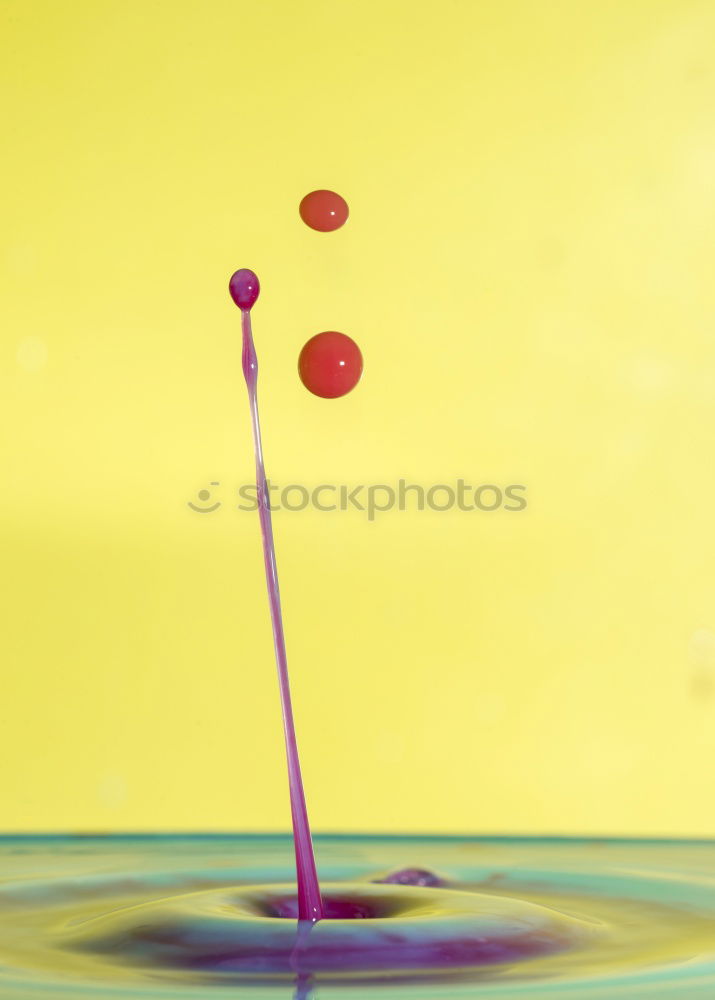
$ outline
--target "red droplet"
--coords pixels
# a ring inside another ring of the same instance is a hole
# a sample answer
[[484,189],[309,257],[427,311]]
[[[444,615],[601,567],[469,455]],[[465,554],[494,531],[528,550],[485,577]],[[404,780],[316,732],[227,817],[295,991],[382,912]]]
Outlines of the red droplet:
[[347,221],[349,210],[347,203],[340,195],[333,191],[321,189],[313,191],[305,196],[300,203],[299,210],[302,220],[312,229],[322,232],[329,232],[338,229]]
[[363,360],[359,347],[348,335],[335,331],[327,331],[315,335],[305,344],[300,353],[298,364],[300,378],[307,389],[315,395],[325,398],[335,398],[343,396],[352,390],[361,378],[363,367]]

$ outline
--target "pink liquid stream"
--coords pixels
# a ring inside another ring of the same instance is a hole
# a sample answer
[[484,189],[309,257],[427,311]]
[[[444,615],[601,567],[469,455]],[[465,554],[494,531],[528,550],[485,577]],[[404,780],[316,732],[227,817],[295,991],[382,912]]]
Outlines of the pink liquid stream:
[[281,702],[288,770],[291,808],[296,860],[299,920],[314,923],[323,918],[324,912],[315,862],[300,765],[291,696],[272,522],[265,472],[257,396],[258,363],[253,339],[249,307],[241,309],[243,342],[242,365],[249,397],[255,456],[257,495],[265,568]]

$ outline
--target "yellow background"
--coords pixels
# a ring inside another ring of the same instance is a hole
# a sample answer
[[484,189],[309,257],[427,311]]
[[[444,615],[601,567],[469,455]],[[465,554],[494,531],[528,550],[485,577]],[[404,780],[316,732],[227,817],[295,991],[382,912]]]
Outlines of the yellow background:
[[[363,513],[277,513],[275,521],[288,642],[310,812],[317,830],[713,834],[715,732],[715,298],[713,240],[715,220],[715,8],[709,0],[444,0],[129,2],[6,0],[0,74],[5,99],[2,203],[3,665],[0,713],[0,826],[4,829],[288,829],[289,819],[277,692],[256,515],[235,510],[235,490],[253,476],[248,408],[240,368],[239,316],[225,289],[235,267],[254,267],[264,288],[254,315],[268,472],[277,483],[469,482],[525,483],[529,506],[523,513],[387,512],[370,524]],[[322,329],[340,329],[359,341],[367,363],[362,385],[343,401],[316,400],[298,382],[295,359],[305,339]],[[308,231],[296,214],[301,196],[323,185],[344,193],[352,212],[346,228],[329,236]],[[222,508],[203,516],[186,506],[213,479]]]

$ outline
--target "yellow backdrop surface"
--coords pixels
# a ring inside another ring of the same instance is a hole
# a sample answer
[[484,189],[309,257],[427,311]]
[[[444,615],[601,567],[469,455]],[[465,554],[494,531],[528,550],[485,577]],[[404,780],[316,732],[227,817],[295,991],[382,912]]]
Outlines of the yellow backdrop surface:
[[[239,487],[253,478],[250,426],[241,369],[239,315],[227,296],[227,277],[240,265],[255,268],[264,288],[254,314],[268,471],[277,484],[516,484],[525,486],[525,511],[417,510],[277,511],[274,521],[309,811],[318,830],[712,834],[715,827],[715,466],[715,133],[715,8],[709,0],[588,0],[584,2],[347,0],[48,2],[8,0],[3,4],[2,375],[2,698],[0,704],[0,828],[8,830],[288,829],[289,817],[276,681],[256,513],[237,510]],[[362,345],[366,373],[355,393],[334,402],[311,397],[297,380],[296,359],[304,340],[323,329],[341,329]],[[350,222],[335,234],[314,234],[297,217],[300,197],[319,186],[336,189],[350,202]]]

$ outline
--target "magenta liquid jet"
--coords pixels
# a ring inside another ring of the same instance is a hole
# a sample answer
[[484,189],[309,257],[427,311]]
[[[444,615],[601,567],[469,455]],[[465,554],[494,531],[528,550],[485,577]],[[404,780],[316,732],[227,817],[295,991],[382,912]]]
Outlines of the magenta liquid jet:
[[324,915],[315,862],[302,778],[293,714],[271,514],[265,472],[257,396],[258,363],[252,335],[251,310],[259,295],[260,287],[257,276],[249,269],[240,269],[230,278],[229,289],[234,302],[241,310],[243,344],[242,365],[248,391],[255,455],[257,498],[262,538],[265,570],[279,683],[288,770],[292,820],[295,846],[298,895],[298,919],[313,922],[321,919]]

